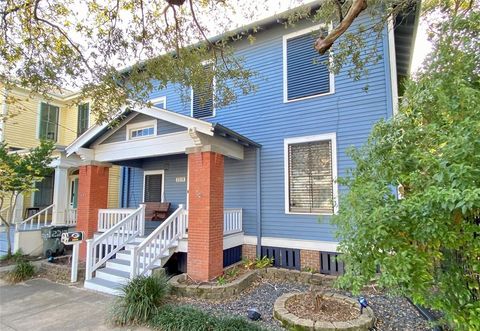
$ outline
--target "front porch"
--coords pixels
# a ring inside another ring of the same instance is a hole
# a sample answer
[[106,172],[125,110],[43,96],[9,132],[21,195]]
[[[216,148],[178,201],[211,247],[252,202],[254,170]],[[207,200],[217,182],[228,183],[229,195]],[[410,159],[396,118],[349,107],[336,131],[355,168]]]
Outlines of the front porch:
[[[93,127],[66,149],[68,157],[79,157],[83,160],[79,168],[77,230],[83,231],[89,240],[86,246],[81,247],[80,256],[87,262],[87,282],[95,288],[115,278],[119,284],[137,275],[149,274],[153,268],[163,266],[175,252],[186,253],[187,274],[193,279],[199,281],[208,281],[222,274],[224,250],[243,244],[243,224],[245,212],[252,218],[256,213],[252,206],[251,188],[255,186],[255,151],[260,146],[224,127],[152,107],[140,109],[130,113],[117,128]],[[122,175],[120,201],[121,209],[105,209],[108,192],[107,181],[109,169],[112,165],[122,166]],[[171,206],[164,221],[159,221],[151,206],[161,204]]]

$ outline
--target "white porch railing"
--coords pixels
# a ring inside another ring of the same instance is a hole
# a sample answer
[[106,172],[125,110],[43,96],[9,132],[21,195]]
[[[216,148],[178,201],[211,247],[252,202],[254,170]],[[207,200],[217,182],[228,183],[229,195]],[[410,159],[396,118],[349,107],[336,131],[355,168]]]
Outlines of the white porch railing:
[[98,214],[98,231],[103,232],[107,231],[133,212],[136,210],[134,209],[99,209]]
[[242,230],[242,217],[243,217],[241,208],[228,208],[224,209],[224,235],[232,234],[234,233],[241,232]]
[[185,226],[187,215],[183,205],[179,205],[179,207],[158,227],[144,240],[137,246],[132,249],[131,260],[131,271],[130,278],[140,275],[144,275],[149,269],[153,267],[155,262],[165,256],[174,243],[184,235]]
[[73,226],[77,224],[77,208],[68,208],[67,210],[65,224],[71,226]]
[[16,224],[16,230],[29,230],[38,229],[51,223],[54,204],[51,204],[51,205],[43,209],[21,222]]
[[100,236],[94,239],[90,239],[86,240],[87,244],[86,269],[86,280],[91,279],[94,271],[100,267],[127,244],[135,238],[144,234],[145,209],[145,205],[141,204],[139,208],[131,211],[131,212]]

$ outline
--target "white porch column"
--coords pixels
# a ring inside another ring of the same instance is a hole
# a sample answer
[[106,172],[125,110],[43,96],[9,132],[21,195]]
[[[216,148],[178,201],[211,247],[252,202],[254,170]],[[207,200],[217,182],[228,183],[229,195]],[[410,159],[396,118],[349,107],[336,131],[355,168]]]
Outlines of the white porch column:
[[68,168],[60,166],[55,167],[54,184],[53,205],[54,203],[52,219],[52,224],[65,224],[66,220],[66,215],[68,207],[68,189],[69,185],[68,176]]
[[24,198],[23,194],[18,194],[16,205],[13,211],[9,211],[13,213],[12,218],[13,222],[18,223],[20,223],[23,219],[24,202]]

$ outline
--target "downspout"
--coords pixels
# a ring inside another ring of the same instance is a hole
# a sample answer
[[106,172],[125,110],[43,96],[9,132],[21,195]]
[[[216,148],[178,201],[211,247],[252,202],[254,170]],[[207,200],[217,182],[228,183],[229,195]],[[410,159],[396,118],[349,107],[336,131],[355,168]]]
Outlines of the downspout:
[[257,240],[256,251],[257,257],[261,257],[261,239],[262,235],[261,230],[262,232],[261,223],[261,148],[257,146],[256,153],[256,207],[257,205],[256,212],[256,226]]
[[5,128],[5,122],[7,114],[7,103],[8,91],[5,87],[3,90],[2,107],[2,115],[0,119],[0,143],[4,142],[5,138],[4,136]]

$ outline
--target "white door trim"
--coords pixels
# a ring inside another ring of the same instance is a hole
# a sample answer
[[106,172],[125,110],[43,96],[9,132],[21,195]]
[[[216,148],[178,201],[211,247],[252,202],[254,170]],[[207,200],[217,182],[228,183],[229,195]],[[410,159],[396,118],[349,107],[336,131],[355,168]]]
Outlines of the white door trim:
[[143,178],[142,200],[144,203],[145,201],[145,184],[146,182],[145,177],[149,175],[156,175],[160,174],[162,175],[161,192],[161,202],[164,202],[164,192],[165,176],[165,172],[162,168],[162,170],[148,170],[144,171]]

